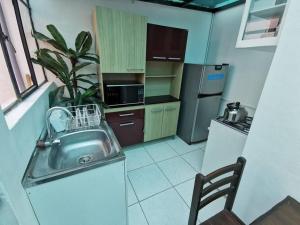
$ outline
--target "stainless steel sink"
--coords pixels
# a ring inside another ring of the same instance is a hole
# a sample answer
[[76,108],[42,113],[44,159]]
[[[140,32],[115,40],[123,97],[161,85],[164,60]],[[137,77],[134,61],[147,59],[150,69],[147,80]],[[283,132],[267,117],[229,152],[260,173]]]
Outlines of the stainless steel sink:
[[54,169],[66,169],[88,164],[97,161],[101,161],[115,156],[116,154],[107,134],[104,130],[87,130],[83,131],[80,131],[64,135],[59,138],[55,142],[51,147],[51,149],[48,162],[50,167]]
[[[31,186],[69,175],[111,163],[120,160],[124,160],[125,157],[115,136],[112,130],[106,122],[102,121],[98,128],[82,130],[68,133],[63,133],[56,137],[51,142],[48,137],[43,140],[52,144],[43,149],[36,148],[31,158],[23,179],[23,186]],[[47,133],[43,135],[47,137]]]

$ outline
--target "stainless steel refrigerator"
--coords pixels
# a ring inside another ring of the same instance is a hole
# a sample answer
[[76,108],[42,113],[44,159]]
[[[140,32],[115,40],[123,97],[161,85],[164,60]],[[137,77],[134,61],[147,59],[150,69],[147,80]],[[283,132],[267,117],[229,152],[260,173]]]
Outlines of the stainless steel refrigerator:
[[229,64],[217,65],[184,64],[184,69],[180,100],[181,98],[181,105],[178,129],[177,135],[189,144],[190,144],[206,140],[208,136],[208,128],[212,119],[217,117],[221,99],[228,70]]

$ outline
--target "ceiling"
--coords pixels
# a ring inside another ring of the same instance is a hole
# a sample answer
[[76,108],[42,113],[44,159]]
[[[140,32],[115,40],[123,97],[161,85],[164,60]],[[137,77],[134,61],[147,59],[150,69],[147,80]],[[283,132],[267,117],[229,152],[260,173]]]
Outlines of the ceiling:
[[237,5],[245,3],[245,0],[139,0],[141,1],[166,5],[184,8],[192,9],[202,11],[214,12],[223,10]]

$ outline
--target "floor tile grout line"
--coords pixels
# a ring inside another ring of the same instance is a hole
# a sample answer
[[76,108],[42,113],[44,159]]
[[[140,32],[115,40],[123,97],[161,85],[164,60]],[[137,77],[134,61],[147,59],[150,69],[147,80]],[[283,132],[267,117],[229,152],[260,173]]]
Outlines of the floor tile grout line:
[[[178,153],[178,155],[181,155],[186,154],[192,151],[198,150],[198,148],[196,149],[194,149],[186,153],[181,154],[176,151],[175,148],[166,141],[166,142],[174,151]],[[200,147],[200,149],[205,147],[206,145],[206,144],[202,147]],[[178,137],[180,140],[181,138],[180,139],[176,134],[175,137]],[[190,145],[186,144],[189,146],[192,146]],[[175,139],[174,137],[173,141]]]
[[[170,181],[166,176],[157,163],[154,163],[158,168],[165,178],[166,178],[170,185],[171,186],[158,192],[149,196],[148,197],[141,200],[138,197],[135,190],[134,186],[131,182],[129,177],[127,174],[130,184],[132,184],[132,187],[139,203],[149,199],[150,198],[154,197],[156,195],[161,194],[161,193],[173,188],[174,189],[176,189],[176,186],[178,186],[193,179],[195,179],[194,177],[192,178],[187,179],[177,184],[173,185]],[[134,203],[135,204],[138,202]]]
[[186,201],[181,195],[178,190],[174,187],[175,190],[180,197],[188,208],[189,210],[190,208],[190,207],[187,203]]
[[[150,164],[148,164],[144,166],[126,172],[129,172],[143,168],[154,164],[155,165],[157,166],[160,171],[167,180],[171,186],[168,188],[154,194],[144,199],[140,200],[137,195],[134,186],[131,181],[128,175],[128,179],[131,185],[135,195],[137,199],[137,202],[131,205],[129,206],[131,206],[138,203],[140,204],[142,202],[155,196],[156,195],[161,194],[161,193],[171,189],[175,189],[175,191],[188,207],[189,207],[185,200],[184,199],[177,190],[175,187],[196,178],[190,178],[179,183],[174,185],[171,182],[164,172],[162,170],[158,164],[159,163],[176,158],[180,158],[184,160],[189,166],[191,166],[194,171],[198,173],[198,172],[190,163],[185,160],[182,156],[189,153],[197,151],[205,151],[205,146],[190,151],[182,154],[179,154],[167,141],[161,142],[159,143],[163,143],[166,142],[168,146],[172,148],[176,153],[177,155],[173,157],[158,161],[155,160],[148,151],[144,145],[142,145],[143,150],[147,152],[145,153],[154,161]],[[147,221],[147,218],[144,213],[144,215]],[[135,149],[130,149],[133,150]]]
[[191,167],[197,174],[201,172],[199,171],[198,171],[194,168],[195,167],[191,165],[187,160],[181,156],[180,157],[190,166],[191,166]]
[[139,201],[138,204],[139,205],[141,209],[145,219],[148,225],[150,225],[150,224],[146,215],[143,208],[142,207],[141,203]]
[[[139,200],[133,185],[131,181],[129,176],[128,175],[127,173],[127,178],[130,184],[132,189],[133,189],[134,194],[137,200],[137,201],[138,202],[134,203],[135,204],[139,202]],[[133,205],[133,204],[132,203],[132,205]]]
[[[162,163],[161,162],[176,158],[183,158],[179,155],[175,156],[171,158],[160,161],[155,161],[153,157],[151,155],[147,150],[145,147],[145,150],[148,155],[153,161],[154,162],[149,165],[143,167],[146,167],[155,164],[163,175],[167,180],[171,186],[172,187],[163,190],[150,196],[146,198],[141,200],[137,197],[138,201],[139,202],[141,202],[163,192],[172,188],[176,189],[175,187],[192,179],[196,179],[193,177],[194,178],[190,178],[179,183],[174,185],[172,183],[166,175],[162,170],[158,164],[158,163]],[[136,193],[135,189],[133,184],[132,187],[135,193]],[[192,166],[192,169],[196,172],[194,168]],[[197,150],[192,150],[195,151],[200,149],[195,149]],[[129,178],[129,175],[128,178],[130,182],[131,182]],[[127,171],[129,172],[133,171],[132,169],[131,171]],[[191,166],[189,163],[187,164]],[[188,152],[189,153],[192,151]],[[186,162],[184,159],[183,160]],[[141,168],[143,168],[142,166]],[[135,195],[137,196],[137,194]]]
[[195,179],[196,178],[191,178],[182,182],[178,184],[174,185],[173,184],[169,179],[167,176],[156,162],[155,163],[156,165],[168,181],[171,185],[171,186],[183,201],[185,205],[189,208],[190,208],[184,199],[178,191],[177,192],[176,186],[180,185],[181,184],[191,180],[191,179]]
[[[172,157],[157,161],[155,160],[147,150],[145,147],[145,150],[148,155],[152,160],[153,162],[150,163],[146,165],[133,169],[126,171],[129,172],[134,171],[140,169],[151,165],[157,163],[163,162],[168,160],[173,159],[177,157],[181,157],[192,152],[203,150],[205,151],[205,149],[199,149],[193,150],[183,154],[179,154],[173,149],[176,153],[177,154],[176,156],[172,156]],[[190,165],[189,162],[188,164]],[[194,167],[193,168],[194,170]]]

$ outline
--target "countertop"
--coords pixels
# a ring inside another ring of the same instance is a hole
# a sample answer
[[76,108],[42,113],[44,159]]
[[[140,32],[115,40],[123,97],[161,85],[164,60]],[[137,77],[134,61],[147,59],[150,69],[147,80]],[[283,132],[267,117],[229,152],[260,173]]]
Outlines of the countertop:
[[180,101],[180,100],[170,95],[165,95],[161,96],[157,96],[149,97],[145,97],[145,105],[154,104],[166,103],[171,102],[176,102]]
[[174,102],[178,102],[181,100],[177,98],[170,95],[164,95],[162,96],[157,96],[149,97],[145,97],[145,103],[143,104],[132,105],[128,105],[121,107],[104,107],[104,113],[118,112],[131,110],[144,109],[146,105],[157,104],[169,103]]

